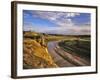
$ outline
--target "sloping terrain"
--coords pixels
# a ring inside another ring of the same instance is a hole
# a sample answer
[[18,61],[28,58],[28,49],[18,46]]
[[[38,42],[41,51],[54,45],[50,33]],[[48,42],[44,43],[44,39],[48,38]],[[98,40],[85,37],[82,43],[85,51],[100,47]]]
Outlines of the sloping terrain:
[[35,40],[27,38],[25,38],[23,42],[23,68],[25,69],[40,68],[50,68],[57,67],[57,65],[55,64],[47,50],[47,48],[43,46]]

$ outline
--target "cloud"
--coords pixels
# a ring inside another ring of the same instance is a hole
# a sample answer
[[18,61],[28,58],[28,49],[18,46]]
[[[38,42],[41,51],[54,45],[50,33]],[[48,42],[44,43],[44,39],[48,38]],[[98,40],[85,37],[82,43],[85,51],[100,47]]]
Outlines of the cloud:
[[24,31],[31,31],[29,30],[33,31],[43,33],[55,34],[59,34],[70,35],[90,35],[91,31],[90,30],[90,26],[81,26],[83,27],[78,26],[74,26],[60,27],[51,27],[49,28],[45,26],[44,25],[43,29],[39,29],[41,28],[37,26],[34,26],[31,24],[32,25],[28,24],[30,25],[25,25],[24,27]]
[[43,27],[43,29],[39,29],[41,28],[37,26],[25,26],[25,28],[24,29],[33,31],[43,33],[55,34],[59,34],[70,35],[90,35],[91,31],[90,33],[90,26],[86,26],[82,27],[76,26],[72,27],[74,26],[66,27],[53,27],[47,28],[49,27]]
[[31,23],[27,22],[24,22],[24,28],[23,26],[24,31],[28,31],[33,30],[33,25],[32,27]]
[[[40,32],[44,33],[43,32],[47,33],[58,34],[74,35],[80,35],[87,34],[85,35],[89,34],[88,35],[90,34],[90,29],[91,31],[90,26],[91,25],[75,25],[75,24],[72,19],[72,18],[76,16],[80,16],[80,13],[65,12],[61,12],[47,11],[31,11],[32,17],[34,18],[35,17],[50,21],[52,23],[56,24],[56,26],[55,27],[51,26],[52,27],[44,26],[43,27],[43,29],[40,29],[40,27],[42,27],[42,25],[40,26],[35,26],[31,24],[33,23],[29,23],[25,25],[24,26],[24,30],[30,30]],[[26,14],[25,14],[25,15],[29,16]]]
[[71,13],[67,13],[67,17],[73,17],[81,15],[79,14],[81,13],[77,13],[69,12]]
[[71,27],[71,26],[67,27],[58,27],[57,29],[45,31],[48,33],[60,34],[73,35],[90,35],[91,31],[90,30],[90,26],[86,26],[82,27],[76,26],[72,27],[74,26]]
[[83,26],[85,27],[73,26],[75,27],[72,26],[68,27],[60,27],[52,29],[49,30],[49,29],[44,32],[52,34],[58,34],[71,35],[90,35],[91,31],[90,30],[90,26]]
[[71,25],[72,26],[74,24],[71,19],[73,17],[81,15],[79,14],[81,13],[77,13],[65,12],[56,12],[52,11],[54,12],[50,11],[52,12],[46,11],[33,11],[33,17],[37,17],[51,21],[51,22],[56,24],[58,26],[63,27],[67,26],[66,27]]

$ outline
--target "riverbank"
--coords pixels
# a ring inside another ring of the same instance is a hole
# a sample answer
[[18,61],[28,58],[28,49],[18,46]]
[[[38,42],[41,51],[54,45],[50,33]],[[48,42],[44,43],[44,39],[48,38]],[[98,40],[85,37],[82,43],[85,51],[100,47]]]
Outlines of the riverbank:
[[29,39],[24,39],[23,45],[24,43],[23,54],[23,67],[24,69],[39,68],[50,68],[57,67],[57,66],[52,59],[52,58],[48,52],[47,48],[43,46],[42,46],[37,42],[35,40]]

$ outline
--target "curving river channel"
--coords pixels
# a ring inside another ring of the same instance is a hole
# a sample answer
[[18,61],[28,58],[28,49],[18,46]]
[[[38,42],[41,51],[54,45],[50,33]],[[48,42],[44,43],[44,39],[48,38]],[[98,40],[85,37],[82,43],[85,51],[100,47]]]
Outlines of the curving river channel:
[[58,44],[59,41],[52,41],[47,43],[49,44],[47,45],[48,47],[48,51],[52,57],[55,63],[60,67],[70,67],[75,66],[75,65],[66,60],[61,56],[57,53],[56,53],[55,49]]

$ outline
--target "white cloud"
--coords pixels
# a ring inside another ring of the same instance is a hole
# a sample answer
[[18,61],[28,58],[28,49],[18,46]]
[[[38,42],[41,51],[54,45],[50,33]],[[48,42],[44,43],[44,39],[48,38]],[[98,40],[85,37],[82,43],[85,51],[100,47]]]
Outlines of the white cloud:
[[74,13],[70,12],[72,13],[67,13],[67,17],[72,17],[79,16],[81,14],[79,13]]
[[90,33],[90,26],[78,27],[80,26],[72,26],[68,27],[59,27],[52,29],[49,30],[49,29],[44,32],[55,34],[60,34],[73,35],[89,35]]
[[[39,11],[34,11],[33,13],[33,17],[40,17],[40,18],[48,20],[57,25],[57,26],[54,27],[54,26],[48,28],[47,26],[34,26],[31,24],[32,25],[28,25],[24,26],[24,30],[31,30],[39,32],[51,33],[58,34],[62,34],[73,35],[77,35],[90,34],[90,29],[91,31],[90,26],[91,25],[88,25],[76,26],[72,21],[71,17],[79,16],[81,14],[79,13],[73,13],[67,12],[69,13],[65,12],[67,13],[63,12],[53,12]],[[40,29],[40,27],[43,27],[43,29]]]
[[52,12],[44,11],[34,11],[33,14],[33,18],[35,14],[36,17],[36,14],[38,18],[39,17],[43,19],[45,19],[51,21],[51,22],[56,24],[58,26],[63,27],[67,26],[65,27],[69,26],[72,26],[74,24],[71,19],[71,17],[74,17],[80,15],[80,13],[76,13],[66,12],[54,12],[50,11]]
[[42,27],[44,28],[42,29],[40,29],[40,26],[35,26],[31,25],[25,25],[24,27],[24,31],[30,31],[31,30],[32,31],[44,33],[45,32],[46,33],[59,34],[73,35],[84,35],[82,34],[87,35],[91,34],[90,33],[90,26],[81,26],[83,27],[79,26],[74,26],[60,27],[51,27],[49,28],[45,26],[41,26]]

